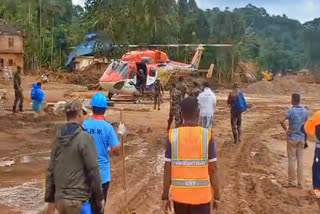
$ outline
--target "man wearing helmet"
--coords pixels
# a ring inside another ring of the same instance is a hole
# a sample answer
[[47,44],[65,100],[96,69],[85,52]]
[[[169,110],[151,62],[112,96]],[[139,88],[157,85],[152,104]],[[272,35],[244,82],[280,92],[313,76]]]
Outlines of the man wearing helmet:
[[83,122],[83,126],[86,131],[93,137],[95,146],[97,151],[98,157],[97,159],[100,171],[100,175],[102,182],[103,193],[106,201],[107,197],[107,193],[109,188],[110,176],[110,160],[109,153],[119,155],[119,151],[120,145],[115,131],[112,125],[106,121],[104,115],[107,108],[107,98],[103,93],[99,92],[95,93],[91,99],[90,105],[92,106],[93,116]]

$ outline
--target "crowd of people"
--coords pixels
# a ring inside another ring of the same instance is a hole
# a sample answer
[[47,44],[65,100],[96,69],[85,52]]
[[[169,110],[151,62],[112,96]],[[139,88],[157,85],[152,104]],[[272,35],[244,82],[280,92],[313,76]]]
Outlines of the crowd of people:
[[[53,145],[46,178],[45,202],[49,203],[46,214],[53,214],[56,208],[60,214],[102,214],[104,211],[111,179],[110,170],[110,155],[119,155],[120,144],[118,137],[125,134],[125,128],[117,133],[112,125],[105,120],[105,112],[108,106],[107,97],[99,91],[92,96],[90,104],[93,113],[91,117],[83,120],[88,110],[78,98],[66,103],[65,110],[67,123],[61,127],[56,136]],[[195,81],[193,85],[193,89],[189,90],[182,76],[177,83],[173,83],[170,92],[170,109],[167,129],[168,135],[165,145],[165,162],[162,198],[163,202],[163,210],[167,212],[173,209],[175,214],[209,214],[212,209],[218,209],[220,201],[219,180],[215,142],[211,132],[217,103],[216,95],[207,82],[202,83],[202,87]],[[304,149],[308,147],[307,140],[307,134],[316,135],[316,147],[312,171],[314,192],[320,208],[320,110],[308,120],[308,110],[300,104],[301,96],[295,92],[292,96],[292,106],[279,121],[286,133],[288,158],[288,188],[304,188],[303,163]],[[241,126],[242,114],[248,107],[243,92],[235,82],[233,88],[228,97],[227,103],[230,108],[230,121],[233,138],[235,144],[241,143],[242,135]],[[18,68],[13,78],[14,83],[15,97],[13,112],[19,107],[19,111],[23,111],[23,96],[21,84],[21,68]],[[33,110],[39,111],[44,98],[44,93],[41,88],[41,83],[34,83],[30,93],[33,101]],[[154,87],[154,109],[160,110],[161,97],[164,92],[161,82],[157,80]],[[173,119],[175,121],[174,128],[172,128]],[[289,126],[285,126],[288,119]],[[173,208],[171,203],[169,199],[173,201]]]
[[[120,144],[115,130],[105,119],[104,115],[108,105],[107,97],[99,91],[91,99],[90,103],[93,114],[89,119],[83,120],[87,110],[78,98],[69,102],[65,106],[66,117],[68,121],[59,131],[54,142],[46,178],[46,188],[45,201],[49,203],[47,213],[52,214],[56,208],[60,214],[85,213],[103,214],[110,182],[110,155],[119,155]],[[220,200],[218,178],[217,161],[215,143],[211,130],[217,99],[209,84],[205,82],[202,89],[196,82],[192,90],[188,90],[183,78],[180,78],[177,84],[173,83],[170,93],[170,109],[168,127],[168,136],[166,144],[164,179],[164,188],[162,197],[166,211],[170,208],[169,197],[174,201],[174,209],[176,214],[195,213],[205,214],[210,212],[212,199],[214,199],[214,207],[217,208]],[[159,80],[155,83],[155,108],[160,106],[163,88]],[[230,101],[231,110],[237,101],[232,100],[237,98],[237,94],[231,94]],[[175,128],[171,128],[173,119],[175,119]],[[168,195],[171,188],[171,197]]]

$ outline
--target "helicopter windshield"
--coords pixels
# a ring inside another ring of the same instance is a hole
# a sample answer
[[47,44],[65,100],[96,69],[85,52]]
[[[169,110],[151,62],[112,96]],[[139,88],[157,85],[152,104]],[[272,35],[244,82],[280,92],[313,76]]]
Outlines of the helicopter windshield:
[[128,63],[125,63],[120,61],[116,61],[112,63],[108,66],[107,71],[107,73],[112,72],[112,71],[115,72],[119,73],[123,78],[127,78],[128,70]]

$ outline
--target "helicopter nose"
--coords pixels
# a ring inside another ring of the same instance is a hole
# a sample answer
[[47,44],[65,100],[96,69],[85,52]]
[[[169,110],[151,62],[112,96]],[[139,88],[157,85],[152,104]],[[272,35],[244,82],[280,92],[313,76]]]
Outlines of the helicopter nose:
[[107,73],[106,73],[100,78],[100,82],[115,82],[123,80],[123,79],[119,73],[112,71]]

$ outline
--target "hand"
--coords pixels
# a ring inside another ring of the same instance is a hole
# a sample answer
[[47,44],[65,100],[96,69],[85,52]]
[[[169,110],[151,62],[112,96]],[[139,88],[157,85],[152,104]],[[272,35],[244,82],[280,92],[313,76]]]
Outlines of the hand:
[[215,209],[217,213],[218,212],[220,204],[220,200],[214,200],[213,203],[212,208],[214,211]]
[[289,136],[292,132],[290,130],[286,130],[286,135]]
[[121,122],[118,128],[118,133],[123,136],[124,135],[126,134],[126,128],[124,124],[122,123]]
[[101,212],[103,214],[104,213],[105,205],[105,200],[103,200],[100,202]]
[[166,213],[170,212],[172,210],[171,203],[169,200],[164,200],[162,203],[162,211]]
[[54,214],[55,210],[55,203],[48,203],[47,206],[45,213],[46,214]]

